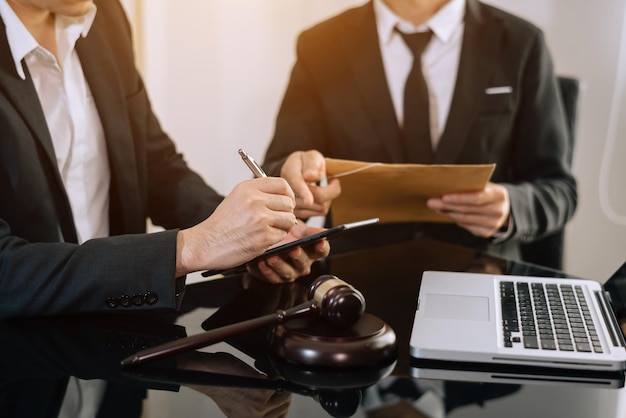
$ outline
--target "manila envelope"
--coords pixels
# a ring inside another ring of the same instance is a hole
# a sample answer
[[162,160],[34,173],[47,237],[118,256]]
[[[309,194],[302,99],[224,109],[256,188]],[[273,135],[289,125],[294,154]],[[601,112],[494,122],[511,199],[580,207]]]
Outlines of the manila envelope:
[[331,210],[333,226],[349,222],[378,217],[381,223],[404,222],[452,222],[449,217],[437,213],[426,206],[427,198],[438,197],[446,193],[478,191],[483,189],[489,180],[495,168],[495,164],[459,165],[387,164],[326,158],[326,171],[328,179],[339,178],[341,183],[342,194],[333,201]]

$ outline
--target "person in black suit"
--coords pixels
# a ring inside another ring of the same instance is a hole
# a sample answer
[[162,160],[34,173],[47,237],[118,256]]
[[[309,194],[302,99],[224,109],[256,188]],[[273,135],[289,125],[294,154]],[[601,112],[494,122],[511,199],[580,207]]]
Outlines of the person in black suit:
[[[176,309],[184,291],[184,275],[194,271],[229,268],[249,261],[272,245],[320,231],[295,222],[293,192],[283,179],[271,178],[242,181],[225,199],[214,192],[187,164],[158,123],[137,70],[131,40],[130,28],[120,1],[1,0],[0,5],[0,289],[0,318],[118,310]],[[272,282],[290,280],[309,271],[312,261],[328,253],[328,243],[321,243],[309,251],[295,250],[284,260],[277,256],[250,267],[256,274]],[[147,218],[166,231],[145,235]]]
[[[340,192],[340,182],[335,179],[324,187],[317,184],[325,175],[323,157],[392,163],[424,162],[423,156],[404,151],[403,120],[421,116],[403,114],[403,89],[413,58],[399,32],[433,31],[422,57],[422,67],[428,90],[429,130],[433,156],[425,162],[439,164],[469,164],[496,163],[495,173],[484,190],[472,193],[452,194],[429,199],[428,207],[451,217],[452,224],[382,225],[384,233],[407,237],[430,236],[448,240],[515,259],[521,259],[521,244],[533,243],[563,228],[573,215],[577,204],[577,187],[567,156],[570,150],[562,105],[550,55],[541,30],[524,20],[476,0],[373,0],[328,19],[301,33],[297,43],[297,59],[277,118],[274,136],[266,152],[264,166],[271,173],[280,173],[290,182],[301,208],[300,217],[327,214],[331,202]],[[360,241],[376,240],[369,230]]]

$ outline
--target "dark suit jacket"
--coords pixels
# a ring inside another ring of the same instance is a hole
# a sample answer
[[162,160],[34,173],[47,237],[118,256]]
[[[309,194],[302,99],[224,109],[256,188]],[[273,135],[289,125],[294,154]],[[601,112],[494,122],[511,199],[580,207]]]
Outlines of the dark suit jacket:
[[[464,34],[458,76],[448,119],[435,154],[435,163],[448,164],[497,163],[492,180],[507,186],[516,227],[511,239],[497,246],[472,236],[461,228],[444,225],[424,226],[432,235],[496,252],[501,255],[520,258],[519,244],[532,242],[560,229],[573,215],[577,202],[577,188],[566,157],[570,151],[561,102],[550,56],[541,31],[530,23],[475,0],[467,0]],[[317,149],[328,157],[394,163],[412,162],[402,151],[401,136],[386,83],[372,4],[368,2],[321,23],[302,33],[297,42],[297,59],[277,118],[275,135],[265,156],[265,168],[276,174],[288,154],[296,150]],[[486,95],[485,89],[499,86],[512,86],[512,94]]]
[[[0,295],[0,317],[108,310],[112,305],[118,310],[176,307],[184,286],[181,282],[174,284],[176,237],[176,228],[193,225],[208,216],[221,200],[220,196],[206,185],[199,176],[190,170],[170,139],[162,130],[152,111],[147,94],[135,66],[129,25],[118,1],[97,1],[97,16],[87,37],[79,39],[76,47],[104,128],[111,172],[110,219],[111,238],[92,240],[78,247],[71,209],[57,167],[51,138],[30,75],[23,81],[18,75],[10,55],[4,24],[0,21]],[[148,216],[156,224],[173,230],[144,236]]]

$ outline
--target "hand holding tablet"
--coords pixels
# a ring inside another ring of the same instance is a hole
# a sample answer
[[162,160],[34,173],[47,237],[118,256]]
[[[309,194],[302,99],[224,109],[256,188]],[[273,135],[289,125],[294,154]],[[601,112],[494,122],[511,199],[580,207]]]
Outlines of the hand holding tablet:
[[[282,255],[297,247],[314,243],[320,240],[325,239],[343,232],[378,223],[378,217],[364,220],[348,223],[329,228],[323,231],[271,248],[266,251],[249,262],[257,262],[274,255]],[[203,277],[208,277],[225,272],[212,270],[201,273]],[[239,267],[234,269],[230,269],[227,271],[239,271]],[[242,270],[246,266],[241,266]]]

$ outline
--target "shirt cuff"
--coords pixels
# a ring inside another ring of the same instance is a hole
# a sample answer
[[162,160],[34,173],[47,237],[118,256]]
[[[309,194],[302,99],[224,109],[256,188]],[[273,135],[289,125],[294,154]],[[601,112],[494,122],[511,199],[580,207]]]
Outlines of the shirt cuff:
[[512,215],[510,215],[509,223],[506,229],[501,229],[495,232],[490,238],[493,244],[497,244],[502,242],[510,238],[513,234],[515,224],[514,223],[514,219]]

